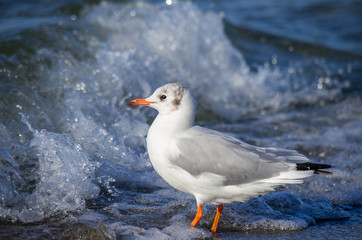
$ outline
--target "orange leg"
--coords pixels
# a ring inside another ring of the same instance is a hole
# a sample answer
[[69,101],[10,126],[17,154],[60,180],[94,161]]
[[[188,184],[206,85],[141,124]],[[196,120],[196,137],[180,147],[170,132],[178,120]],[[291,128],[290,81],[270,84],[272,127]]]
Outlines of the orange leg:
[[194,219],[191,224],[192,227],[194,227],[201,218],[202,216],[202,208],[201,204],[198,204],[198,210],[196,215]]
[[217,210],[215,218],[212,226],[211,231],[214,234],[216,234],[216,231],[218,223],[221,213],[223,209],[223,205],[221,204],[219,204],[217,208]]

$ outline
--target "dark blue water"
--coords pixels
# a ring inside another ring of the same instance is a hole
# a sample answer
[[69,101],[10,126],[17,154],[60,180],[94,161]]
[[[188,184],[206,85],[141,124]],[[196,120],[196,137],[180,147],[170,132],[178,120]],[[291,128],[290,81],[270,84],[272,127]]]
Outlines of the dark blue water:
[[148,159],[145,143],[148,128],[155,114],[151,109],[126,107],[125,101],[134,97],[146,97],[156,88],[168,82],[178,82],[190,88],[198,104],[197,123],[235,136],[254,145],[280,147],[298,150],[314,161],[333,165],[333,175],[312,176],[302,184],[282,187],[275,192],[240,203],[227,204],[221,217],[218,237],[222,239],[247,238],[314,239],[359,239],[362,233],[361,201],[362,197],[362,77],[362,2],[345,0],[339,1],[314,0],[302,1],[94,1],[0,1],[0,238],[70,238],[85,237],[101,239],[203,239],[212,238],[209,228],[215,213],[215,206],[206,205],[204,216],[196,228],[188,227],[197,209],[193,197],[169,187],[154,171]]

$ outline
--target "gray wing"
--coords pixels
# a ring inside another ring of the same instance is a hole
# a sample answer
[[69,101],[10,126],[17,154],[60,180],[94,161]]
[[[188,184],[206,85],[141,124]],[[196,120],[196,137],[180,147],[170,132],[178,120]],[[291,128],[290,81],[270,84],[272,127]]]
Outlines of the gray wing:
[[214,173],[225,177],[225,185],[236,185],[277,176],[282,172],[290,171],[296,167],[296,163],[305,162],[309,161],[307,158],[293,150],[274,148],[266,148],[256,147],[243,142],[228,135],[215,131],[196,126],[191,128],[182,134],[176,137],[176,144],[180,151],[179,155],[170,157],[170,161],[175,165],[195,176],[199,176],[203,173]]

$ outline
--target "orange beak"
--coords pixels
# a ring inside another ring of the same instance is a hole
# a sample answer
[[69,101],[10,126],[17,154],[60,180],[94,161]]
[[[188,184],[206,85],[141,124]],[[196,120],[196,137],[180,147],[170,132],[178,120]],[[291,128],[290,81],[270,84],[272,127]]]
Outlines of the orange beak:
[[126,104],[129,105],[147,105],[147,106],[153,103],[156,103],[154,102],[146,101],[146,98],[142,98],[138,99],[135,99],[127,102]]

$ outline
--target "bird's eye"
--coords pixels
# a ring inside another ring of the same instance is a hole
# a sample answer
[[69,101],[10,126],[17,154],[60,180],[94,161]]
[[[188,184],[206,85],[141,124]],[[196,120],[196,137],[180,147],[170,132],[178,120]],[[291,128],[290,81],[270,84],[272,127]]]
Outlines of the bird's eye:
[[164,100],[168,97],[165,95],[161,95],[160,98],[162,100]]

